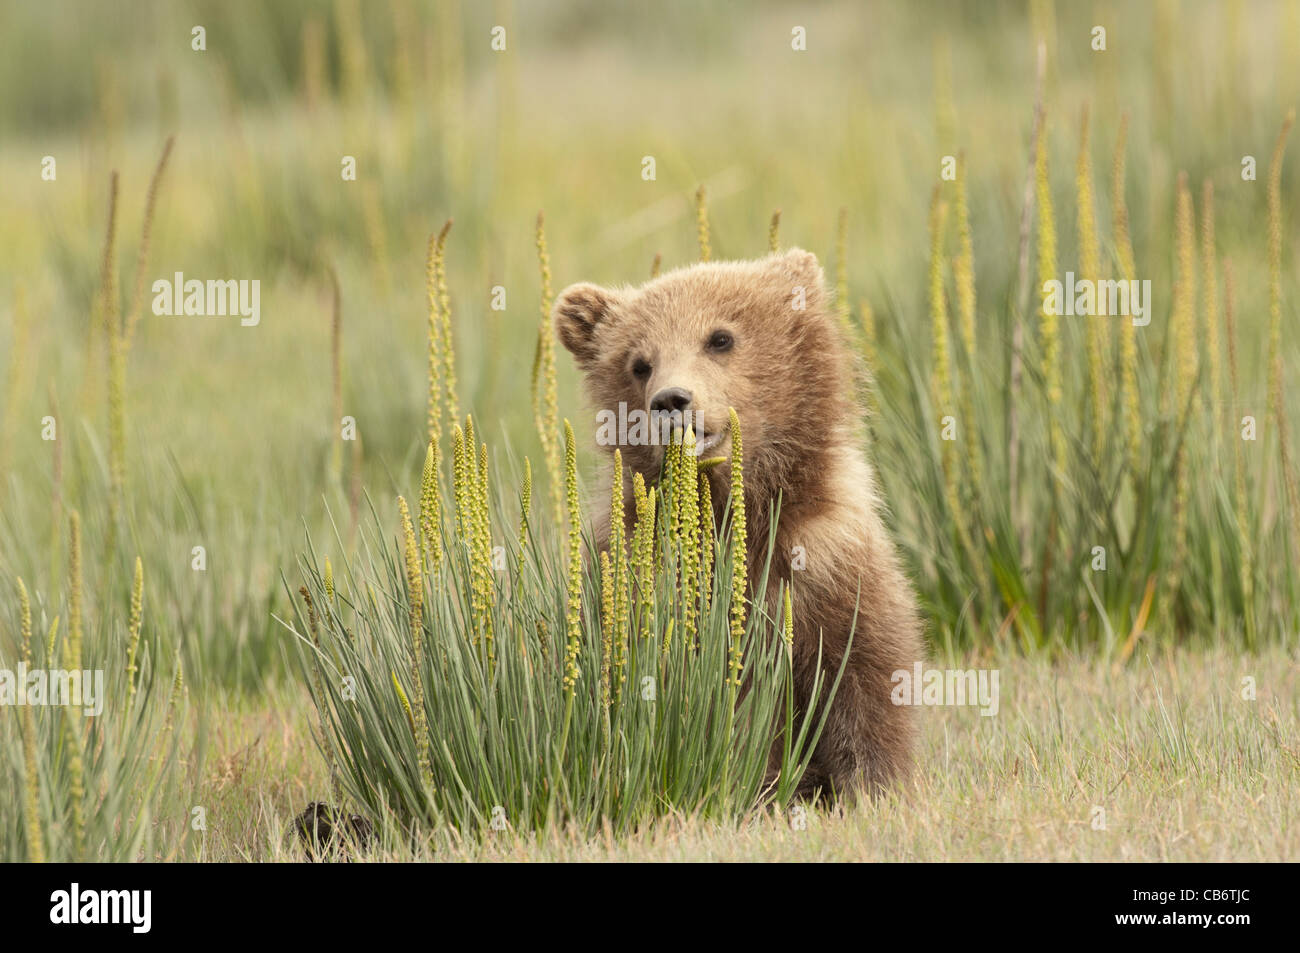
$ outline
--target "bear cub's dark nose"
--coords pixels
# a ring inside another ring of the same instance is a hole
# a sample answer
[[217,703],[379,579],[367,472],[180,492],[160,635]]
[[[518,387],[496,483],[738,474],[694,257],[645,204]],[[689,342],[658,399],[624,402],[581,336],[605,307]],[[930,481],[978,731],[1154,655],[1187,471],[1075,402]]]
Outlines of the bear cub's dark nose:
[[684,411],[690,406],[693,396],[691,392],[681,387],[674,386],[662,389],[653,396],[650,405],[651,411],[665,412]]

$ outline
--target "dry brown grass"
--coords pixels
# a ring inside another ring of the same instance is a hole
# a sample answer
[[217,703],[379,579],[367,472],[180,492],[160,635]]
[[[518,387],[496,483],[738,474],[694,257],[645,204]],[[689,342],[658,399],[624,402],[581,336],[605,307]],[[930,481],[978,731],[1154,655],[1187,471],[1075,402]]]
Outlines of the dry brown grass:
[[[1075,657],[960,661],[950,667],[996,667],[1000,673],[1000,712],[985,718],[974,708],[937,708],[925,710],[917,775],[907,788],[843,813],[808,812],[802,830],[787,818],[759,817],[735,829],[683,817],[633,838],[583,840],[559,832],[534,837],[505,832],[482,844],[458,844],[445,834],[424,850],[388,845],[375,856],[386,860],[509,861],[1289,861],[1300,853],[1300,662],[1278,649],[1250,659],[1223,652],[1146,656],[1139,648],[1134,661],[1117,673],[1104,663]],[[214,736],[200,803],[210,804],[206,859],[298,860],[297,848],[282,838],[291,818],[311,800],[328,797],[328,775],[310,740],[306,697],[286,694],[269,710],[231,715]],[[1255,678],[1257,700],[1241,698],[1242,678]],[[1095,808],[1105,809],[1106,828],[1094,829]]]

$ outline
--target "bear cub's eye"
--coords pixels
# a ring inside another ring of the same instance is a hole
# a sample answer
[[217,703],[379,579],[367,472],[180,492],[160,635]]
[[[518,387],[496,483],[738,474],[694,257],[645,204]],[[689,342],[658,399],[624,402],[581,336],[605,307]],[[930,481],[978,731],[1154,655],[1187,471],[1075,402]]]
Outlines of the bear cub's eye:
[[638,358],[633,362],[632,371],[635,377],[643,380],[648,377],[651,371],[651,365],[643,358]]
[[715,352],[725,352],[730,350],[734,344],[734,338],[730,333],[724,330],[716,330],[710,337],[708,343],[708,349]]

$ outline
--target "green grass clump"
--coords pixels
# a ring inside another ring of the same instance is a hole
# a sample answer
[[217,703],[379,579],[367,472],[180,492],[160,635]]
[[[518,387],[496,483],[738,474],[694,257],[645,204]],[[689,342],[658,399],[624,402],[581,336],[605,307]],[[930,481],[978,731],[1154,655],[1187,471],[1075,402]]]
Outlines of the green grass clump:
[[[171,659],[160,665],[149,640],[141,640],[143,576],[138,574],[132,591],[129,621],[114,614],[87,612],[82,599],[80,520],[72,513],[68,593],[60,604],[43,597],[34,618],[31,595],[22,579],[17,580],[17,609],[18,655],[29,674],[43,673],[38,690],[30,679],[18,711],[0,718],[0,786],[7,794],[0,801],[0,856],[8,861],[113,862],[174,858],[183,847],[190,828],[179,794],[184,778],[182,748],[197,758],[198,746],[185,745],[176,727],[188,707],[183,696],[169,696]],[[73,671],[80,672],[77,685],[102,673],[102,689],[96,697],[103,711],[88,715],[83,704],[53,704],[56,684]],[[59,618],[68,618],[70,624],[60,633]],[[18,705],[18,697],[6,697],[5,706]],[[0,658],[11,658],[2,642]],[[34,637],[40,630],[49,633],[42,641]]]
[[[569,426],[566,482],[570,523],[564,535],[528,533],[523,547],[495,563],[483,598],[480,536],[490,524],[493,541],[516,550],[517,501],[497,499],[489,520],[489,497],[469,496],[472,511],[445,539],[446,563],[437,577],[421,562],[409,517],[403,509],[401,538],[392,543],[377,515],[357,557],[341,561],[333,580],[335,599],[325,598],[325,583],[312,543],[300,564],[314,613],[287,623],[297,636],[300,660],[308,672],[319,666],[323,677],[308,679],[323,725],[319,742],[337,767],[343,796],[391,830],[429,831],[444,824],[468,835],[502,825],[531,831],[561,824],[590,835],[605,827],[626,833],[669,813],[732,820],[791,800],[821,728],[813,716],[794,710],[791,662],[780,612],[772,618],[765,609],[766,575],[752,596],[744,595],[743,516],[728,512],[726,535],[702,538],[696,470],[675,446],[677,481],[659,484],[657,508],[643,503],[630,554],[592,553],[580,515],[572,430]],[[807,710],[833,695],[834,686],[819,681]],[[739,468],[734,471],[732,503],[744,492]],[[632,619],[633,592],[641,600],[639,620]],[[672,524],[675,503],[690,516]],[[495,653],[485,631],[496,632]]]
[[[1129,660],[1142,639],[1186,643],[1231,635],[1252,647],[1263,634],[1286,641],[1296,624],[1300,534],[1291,518],[1295,467],[1290,455],[1278,315],[1282,314],[1280,172],[1289,119],[1278,137],[1268,178],[1269,229],[1256,240],[1269,265],[1268,397],[1247,403],[1234,383],[1232,414],[1224,414],[1216,384],[1225,340],[1231,369],[1238,346],[1231,278],[1223,307],[1218,303],[1217,248],[1211,189],[1204,189],[1200,242],[1187,174],[1171,177],[1163,231],[1173,272],[1152,281],[1145,322],[1134,326],[1132,315],[1057,316],[1045,308],[1047,281],[1107,273],[1099,249],[1113,247],[1117,278],[1144,280],[1134,263],[1123,196],[1125,122],[1118,125],[1112,177],[1114,237],[1109,246],[1094,213],[1087,126],[1081,132],[1076,174],[1078,240],[1072,248],[1058,245],[1045,125],[1032,150],[1022,243],[1026,273],[1035,247],[1037,283],[1029,282],[1027,300],[1039,324],[1022,349],[1027,386],[1015,387],[1015,363],[956,361],[954,381],[947,279],[942,269],[944,185],[933,192],[930,225],[930,362],[906,347],[895,354],[901,370],[881,359],[871,430],[891,522],[911,565],[925,612],[940,645],[971,646],[1013,639],[1026,649],[1092,646],[1108,658]],[[956,394],[970,395],[976,439],[969,439],[960,473],[953,443],[932,437]],[[904,339],[911,318],[895,309],[885,337]],[[1014,341],[1013,319],[999,327],[996,317],[989,332]],[[969,278],[963,265],[954,277],[959,305]],[[1268,434],[1257,428],[1266,413],[1276,425]],[[976,216],[969,229],[978,239],[982,222]]]

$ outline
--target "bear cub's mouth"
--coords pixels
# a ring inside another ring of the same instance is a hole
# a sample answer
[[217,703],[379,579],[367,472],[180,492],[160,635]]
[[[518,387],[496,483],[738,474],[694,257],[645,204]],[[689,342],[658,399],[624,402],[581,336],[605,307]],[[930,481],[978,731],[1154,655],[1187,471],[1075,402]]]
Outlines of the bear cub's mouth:
[[701,430],[696,435],[696,452],[698,456],[703,456],[720,445],[729,432],[726,430],[711,432]]

